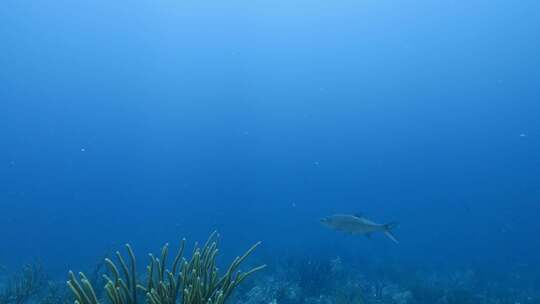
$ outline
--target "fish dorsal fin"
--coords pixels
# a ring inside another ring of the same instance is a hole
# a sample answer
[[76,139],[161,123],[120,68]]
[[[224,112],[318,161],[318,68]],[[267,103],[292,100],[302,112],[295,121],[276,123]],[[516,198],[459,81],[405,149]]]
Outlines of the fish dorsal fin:
[[357,218],[363,218],[364,217],[362,213],[354,213],[353,216]]

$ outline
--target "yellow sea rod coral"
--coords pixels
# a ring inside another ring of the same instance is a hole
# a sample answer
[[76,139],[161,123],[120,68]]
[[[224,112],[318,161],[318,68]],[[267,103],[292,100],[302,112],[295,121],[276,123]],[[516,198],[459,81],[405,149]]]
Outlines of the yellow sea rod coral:
[[[146,284],[139,284],[137,275],[135,254],[128,243],[126,247],[129,259],[129,264],[118,251],[116,254],[119,267],[111,259],[104,259],[109,270],[110,276],[104,275],[106,283],[104,289],[110,304],[137,304],[145,297],[147,304],[221,304],[225,303],[235,288],[248,276],[267,266],[262,265],[245,272],[239,271],[239,267],[242,263],[256,248],[260,243],[256,243],[243,254],[235,259],[223,275],[219,275],[216,260],[218,251],[217,244],[217,233],[214,232],[202,248],[196,245],[189,260],[184,257],[185,239],[181,241],[180,246],[171,264],[167,267],[167,260],[169,253],[169,247],[166,243],[162,248],[160,257],[158,258],[150,254],[150,261],[146,269]],[[70,271],[67,283],[75,298],[75,304],[101,304],[91,283],[83,273],[79,273],[78,277]]]

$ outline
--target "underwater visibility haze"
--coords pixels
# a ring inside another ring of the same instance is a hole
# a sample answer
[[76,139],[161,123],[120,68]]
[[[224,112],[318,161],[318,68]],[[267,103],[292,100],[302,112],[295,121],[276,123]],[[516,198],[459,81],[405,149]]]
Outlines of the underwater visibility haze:
[[[3,0],[0,9],[0,304],[103,304],[276,303],[281,304],[406,303],[540,303],[540,1],[470,0],[437,1],[347,0],[283,1],[208,0],[61,1]],[[175,259],[185,236],[185,251]],[[134,262],[124,244],[128,243],[136,258]],[[249,257],[233,261],[248,251]]]

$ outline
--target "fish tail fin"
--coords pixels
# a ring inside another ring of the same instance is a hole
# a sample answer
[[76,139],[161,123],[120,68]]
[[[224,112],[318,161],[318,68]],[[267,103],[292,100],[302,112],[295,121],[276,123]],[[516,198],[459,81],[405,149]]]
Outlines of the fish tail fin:
[[393,222],[383,225],[383,233],[389,238],[397,244],[399,243],[399,242],[395,236],[392,231],[398,224],[397,222]]

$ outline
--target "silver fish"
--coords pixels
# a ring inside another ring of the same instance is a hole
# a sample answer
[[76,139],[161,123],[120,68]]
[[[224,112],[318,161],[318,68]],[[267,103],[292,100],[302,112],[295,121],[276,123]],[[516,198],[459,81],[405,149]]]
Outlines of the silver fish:
[[321,219],[321,223],[326,226],[330,228],[335,230],[342,231],[352,234],[360,234],[371,238],[371,234],[375,232],[382,232],[389,238],[396,243],[398,243],[398,241],[394,235],[391,230],[398,224],[395,221],[387,224],[378,224],[364,217],[359,215],[340,214],[336,214]]

